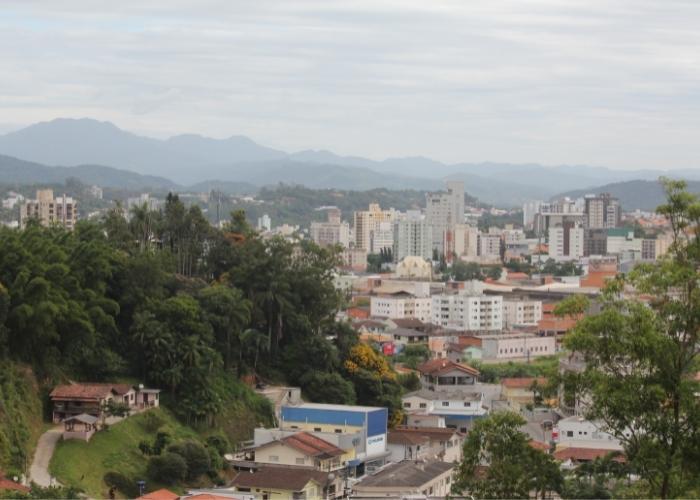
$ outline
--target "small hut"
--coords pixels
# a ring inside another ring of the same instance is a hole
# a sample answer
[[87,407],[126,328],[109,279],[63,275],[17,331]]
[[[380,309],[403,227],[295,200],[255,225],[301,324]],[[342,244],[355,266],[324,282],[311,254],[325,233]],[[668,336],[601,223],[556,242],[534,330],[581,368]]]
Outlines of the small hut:
[[86,441],[90,439],[97,429],[98,418],[92,415],[83,413],[66,419],[64,421],[64,431],[61,437],[65,440],[70,439],[78,439]]

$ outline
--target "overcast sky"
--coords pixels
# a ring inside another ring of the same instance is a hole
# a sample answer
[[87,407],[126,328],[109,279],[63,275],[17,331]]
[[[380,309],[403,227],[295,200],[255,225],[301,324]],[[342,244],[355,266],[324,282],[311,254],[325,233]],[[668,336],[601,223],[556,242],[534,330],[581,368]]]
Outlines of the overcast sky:
[[253,0],[123,0],[110,2],[90,0],[2,0],[0,4],[0,132],[56,117],[88,117],[111,121],[123,129],[157,137],[189,132],[216,137],[244,134],[260,143],[286,150],[320,149],[375,158],[422,155],[445,161],[492,161],[589,164],[623,168],[700,168],[700,2],[693,0],[535,0],[455,0],[353,0],[341,1]]

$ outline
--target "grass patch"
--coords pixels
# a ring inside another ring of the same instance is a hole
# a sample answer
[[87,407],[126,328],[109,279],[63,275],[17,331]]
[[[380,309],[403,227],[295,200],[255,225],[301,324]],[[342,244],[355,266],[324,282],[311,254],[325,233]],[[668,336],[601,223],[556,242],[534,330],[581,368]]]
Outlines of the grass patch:
[[197,432],[179,423],[164,407],[144,413],[134,415],[112,426],[107,430],[96,433],[88,443],[76,440],[62,441],[58,443],[50,464],[50,472],[61,484],[78,487],[94,498],[106,498],[108,489],[102,480],[106,472],[113,471],[121,472],[135,482],[140,479],[147,480],[146,490],[150,491],[161,486],[155,484],[146,477],[146,469],[148,457],[143,456],[138,447],[141,440],[153,441],[156,432],[149,428],[147,413],[154,412],[164,421],[159,430],[169,433],[174,441],[187,438],[197,439]]
[[481,372],[480,381],[487,383],[498,383],[502,378],[521,377],[554,377],[558,373],[559,357],[557,356],[537,357],[529,362],[515,362],[511,361],[504,363],[481,363],[473,361],[469,364]]

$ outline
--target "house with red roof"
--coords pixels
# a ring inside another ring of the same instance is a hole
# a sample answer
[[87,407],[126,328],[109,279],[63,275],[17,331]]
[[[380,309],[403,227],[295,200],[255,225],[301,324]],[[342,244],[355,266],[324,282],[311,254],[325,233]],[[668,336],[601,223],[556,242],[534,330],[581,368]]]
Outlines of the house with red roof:
[[294,434],[262,444],[253,450],[252,461],[261,464],[275,464],[312,467],[319,470],[328,471],[333,471],[343,468],[346,461],[354,457],[354,451],[348,452],[327,441],[307,432],[299,432]]
[[479,375],[479,371],[472,367],[464,364],[454,362],[445,358],[438,358],[427,361],[416,368],[420,374],[422,386],[426,389],[433,390],[467,389],[476,383]]
[[0,496],[4,495],[8,498],[12,497],[6,495],[10,492],[14,492],[23,494],[27,494],[30,492],[30,488],[21,484],[17,482],[6,478],[2,472],[0,472]]
[[58,423],[70,418],[84,415],[98,418],[102,417],[103,407],[111,401],[126,404],[130,409],[136,410],[159,406],[159,389],[152,389],[146,388],[142,385],[134,386],[127,384],[93,383],[73,383],[56,386],[49,395],[53,405],[53,422]]

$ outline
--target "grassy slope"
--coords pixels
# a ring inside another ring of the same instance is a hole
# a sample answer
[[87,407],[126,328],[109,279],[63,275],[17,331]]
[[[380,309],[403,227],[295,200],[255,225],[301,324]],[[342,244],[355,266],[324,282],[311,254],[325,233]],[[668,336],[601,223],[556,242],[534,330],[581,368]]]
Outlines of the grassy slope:
[[[96,433],[89,443],[73,440],[59,443],[50,464],[50,472],[63,484],[80,487],[89,495],[96,498],[107,498],[107,489],[102,480],[105,473],[111,471],[118,471],[136,480],[141,479],[147,480],[147,489],[151,490],[156,486],[146,479],[147,458],[140,453],[138,445],[141,440],[152,441],[155,433],[148,431],[144,425],[144,414],[136,414],[112,426],[108,430]],[[181,424],[165,409],[149,410],[162,416],[164,423],[160,430],[168,432],[174,440],[198,437],[193,430]]]

